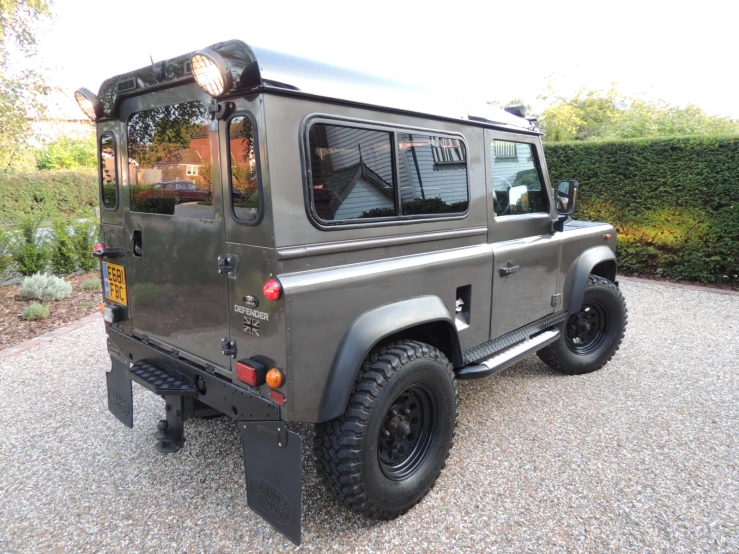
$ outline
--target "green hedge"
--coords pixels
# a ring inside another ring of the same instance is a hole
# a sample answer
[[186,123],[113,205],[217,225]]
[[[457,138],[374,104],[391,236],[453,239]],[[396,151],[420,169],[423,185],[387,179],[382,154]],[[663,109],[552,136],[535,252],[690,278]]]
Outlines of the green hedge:
[[24,215],[33,215],[43,219],[50,219],[58,215],[72,216],[89,215],[94,207],[99,205],[96,169],[81,168],[73,170],[43,171],[16,173],[0,173],[0,224],[17,223]]
[[550,175],[554,184],[565,179],[577,179],[581,185],[576,218],[594,221],[609,221],[618,227],[619,268],[628,273],[660,275],[664,277],[713,283],[739,283],[739,137],[702,137],[646,139],[594,142],[544,143]]

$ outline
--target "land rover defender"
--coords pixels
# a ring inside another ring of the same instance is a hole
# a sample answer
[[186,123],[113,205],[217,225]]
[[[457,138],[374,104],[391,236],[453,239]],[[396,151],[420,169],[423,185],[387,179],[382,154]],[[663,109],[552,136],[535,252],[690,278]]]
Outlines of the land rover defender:
[[97,125],[100,173],[101,241],[94,253],[100,258],[111,369],[107,374],[109,411],[127,426],[133,426],[132,381],[164,398],[166,416],[157,424],[156,449],[167,454],[183,447],[186,419],[223,414],[239,422],[249,505],[295,543],[300,541],[302,439],[286,423],[316,423],[315,464],[326,483],[349,507],[372,518],[389,519],[405,513],[426,495],[443,469],[454,439],[459,403],[457,380],[489,377],[533,353],[556,371],[580,375],[602,368],[620,347],[628,317],[616,279],[616,231],[610,224],[573,221],[578,182],[568,180],[551,187],[539,131],[523,117],[487,105],[469,106],[446,91],[440,96],[406,85],[261,49],[235,39],[106,80],[97,95],[83,88],[75,93],[81,108]]

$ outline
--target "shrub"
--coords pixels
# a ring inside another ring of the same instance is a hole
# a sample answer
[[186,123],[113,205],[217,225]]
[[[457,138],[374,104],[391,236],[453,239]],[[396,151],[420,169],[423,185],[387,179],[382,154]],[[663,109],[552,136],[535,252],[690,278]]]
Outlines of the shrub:
[[29,277],[24,277],[19,291],[19,295],[24,298],[31,298],[46,301],[53,301],[65,299],[71,295],[72,289],[72,285],[60,278],[52,275],[39,273]]
[[17,173],[0,173],[0,223],[15,223],[21,220],[24,216],[33,215],[41,219],[51,219],[58,215],[65,215],[70,217],[89,216],[99,204],[97,173],[96,169],[80,168],[75,170],[43,171],[36,171]]
[[9,272],[13,264],[13,259],[11,255],[11,234],[1,228],[0,229],[0,279],[3,279]]
[[97,150],[94,134],[89,137],[84,139],[73,139],[68,137],[64,137],[37,150],[37,163],[38,169],[45,170],[73,169],[81,167],[95,168],[97,164]]
[[24,319],[29,321],[33,321],[41,319],[44,319],[49,316],[49,307],[38,303],[32,303],[25,308],[22,313]]
[[53,224],[53,237],[51,245],[51,265],[54,272],[59,275],[66,275],[75,271],[76,265],[76,254],[73,240],[73,236],[70,232],[69,224],[66,220],[56,219]]
[[100,279],[89,279],[83,282],[83,289],[87,291],[97,291],[102,290],[102,285]]
[[51,253],[48,246],[48,242],[39,231],[39,220],[31,216],[26,216],[21,221],[18,228],[18,235],[13,245],[11,250],[19,271],[23,276],[28,276],[45,271],[51,257]]
[[643,139],[612,141],[588,141],[564,143],[545,143],[547,162],[553,183],[572,178],[577,179],[581,185],[576,216],[580,219],[611,222],[618,228],[619,268],[630,273],[660,275],[670,278],[699,281],[707,283],[730,282],[739,283],[739,144],[739,138],[702,136],[665,139]]
[[82,221],[73,225],[73,241],[76,263],[80,270],[85,271],[90,271],[99,267],[99,263],[92,253],[93,247],[98,241],[99,228],[97,223],[92,221]]

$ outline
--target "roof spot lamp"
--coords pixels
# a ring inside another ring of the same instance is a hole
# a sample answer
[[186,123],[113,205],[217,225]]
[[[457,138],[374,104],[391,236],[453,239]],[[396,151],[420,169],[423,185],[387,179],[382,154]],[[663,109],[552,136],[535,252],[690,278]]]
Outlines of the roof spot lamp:
[[81,88],[74,92],[75,99],[81,109],[90,120],[94,121],[97,119],[99,111],[99,101],[97,95],[85,88]]
[[219,96],[227,92],[232,88],[233,82],[232,75],[227,63],[219,53],[209,48],[205,48],[196,52],[191,59],[191,64],[193,75],[198,85],[206,92],[212,96]]

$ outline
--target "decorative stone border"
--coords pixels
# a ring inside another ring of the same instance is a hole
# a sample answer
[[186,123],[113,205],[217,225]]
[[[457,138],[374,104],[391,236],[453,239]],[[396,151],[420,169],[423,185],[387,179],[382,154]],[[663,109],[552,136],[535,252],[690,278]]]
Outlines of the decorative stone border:
[[91,323],[96,322],[102,323],[102,316],[98,313],[94,313],[72,322],[34,338],[12,346],[0,351],[0,361],[4,359],[34,347],[54,340],[57,338]]

